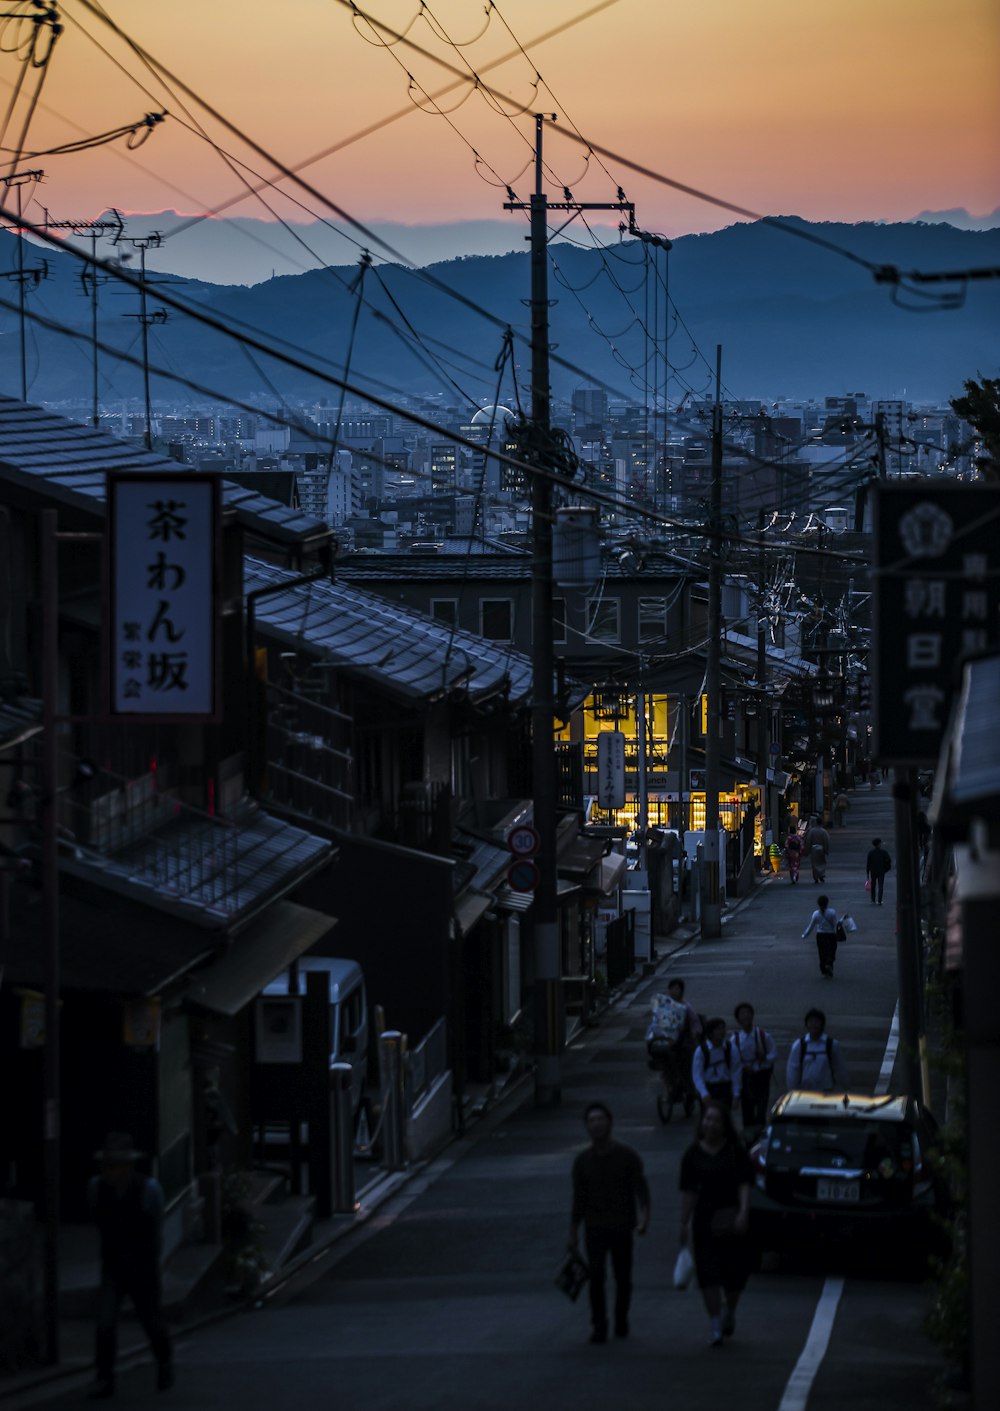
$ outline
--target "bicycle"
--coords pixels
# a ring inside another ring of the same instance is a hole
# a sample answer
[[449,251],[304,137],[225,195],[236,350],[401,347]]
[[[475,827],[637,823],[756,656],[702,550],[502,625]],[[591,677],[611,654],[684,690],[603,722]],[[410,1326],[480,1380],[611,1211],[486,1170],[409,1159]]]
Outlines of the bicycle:
[[690,1080],[690,1051],[681,1041],[662,1038],[654,1038],[647,1041],[649,1067],[660,1074],[660,1086],[656,1099],[657,1111],[660,1121],[665,1124],[670,1122],[675,1106],[682,1104],[685,1116],[689,1117],[694,1110],[695,1093]]

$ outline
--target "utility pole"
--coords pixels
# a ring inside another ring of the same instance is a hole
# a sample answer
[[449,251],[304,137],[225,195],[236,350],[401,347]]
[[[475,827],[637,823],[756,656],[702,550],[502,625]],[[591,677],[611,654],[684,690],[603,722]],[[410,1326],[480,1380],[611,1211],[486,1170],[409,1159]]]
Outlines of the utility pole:
[[554,704],[553,585],[552,574],[553,474],[561,466],[551,433],[550,409],[548,263],[548,211],[557,210],[571,212],[564,226],[586,209],[634,211],[620,190],[618,203],[580,203],[567,191],[563,202],[549,202],[544,188],[542,155],[545,114],[535,114],[535,188],[528,203],[518,201],[510,188],[504,210],[529,210],[530,222],[531,276],[531,421],[527,441],[527,458],[533,465],[530,492],[532,519],[532,672],[533,676],[532,743],[533,811],[539,846],[535,859],[540,875],[534,898],[534,958],[535,1100],[537,1106],[556,1106],[561,1100],[561,1055],[564,1033],[564,1009],[562,995],[562,962],[557,909],[556,772],[553,732]]
[[757,732],[758,776],[760,788],[761,838],[765,858],[767,842],[766,834],[768,822],[771,822],[772,836],[777,837],[780,831],[776,820],[770,818],[769,796],[767,776],[770,757],[768,673],[766,642],[766,618],[765,605],[767,581],[764,533],[764,512],[762,508],[759,516],[757,635],[757,701],[758,709]]
[[721,893],[719,837],[720,739],[722,549],[721,534],[723,442],[722,437],[721,376],[722,347],[717,344],[715,402],[713,408],[710,505],[708,531],[709,567],[708,637],[705,688],[707,703],[707,732],[705,746],[706,788],[705,825],[703,851],[701,929],[703,937],[711,939],[721,936]]
[[44,213],[44,227],[45,231],[64,230],[75,234],[89,236],[91,244],[90,269],[85,268],[80,271],[80,284],[85,295],[89,295],[91,304],[92,384],[92,424],[96,429],[99,425],[98,336],[98,288],[101,283],[106,283],[111,276],[100,276],[98,272],[96,250],[97,240],[100,235],[112,235],[117,243],[124,233],[124,222],[115,210],[115,221],[72,220],[50,221],[47,208]]
[[147,307],[146,249],[162,246],[162,235],[158,232],[151,232],[148,236],[129,238],[128,243],[140,251],[140,313],[128,317],[138,317],[142,328],[142,354],[144,381],[145,421],[145,448],[152,451],[152,433],[148,333],[149,324],[165,324],[168,316],[166,310],[161,308],[149,313]]
[[47,208],[44,212],[44,230],[64,230],[89,237],[91,244],[90,268],[82,269],[79,276],[82,291],[91,298],[92,385],[92,424],[96,429],[99,425],[98,313],[98,289],[100,284],[107,282],[110,276],[100,276],[98,272],[96,250],[97,240],[100,235],[111,235],[117,243],[124,233],[124,224],[118,213],[114,212],[116,219],[103,221],[79,220],[49,221]]
[[26,288],[29,282],[36,289],[41,280],[48,277],[48,263],[44,260],[41,265],[26,269],[24,258],[24,241],[22,201],[22,189],[26,183],[40,181],[45,174],[41,169],[8,174],[0,179],[6,187],[15,189],[17,202],[17,269],[7,273],[6,277],[15,280],[18,285],[21,385],[21,401],[27,401],[26,344]]

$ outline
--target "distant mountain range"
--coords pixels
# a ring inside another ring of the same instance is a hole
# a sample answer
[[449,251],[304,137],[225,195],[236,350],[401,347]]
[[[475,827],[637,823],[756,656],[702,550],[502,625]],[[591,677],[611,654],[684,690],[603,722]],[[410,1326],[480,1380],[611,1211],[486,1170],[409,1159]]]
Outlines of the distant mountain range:
[[[1000,358],[1000,279],[969,282],[963,306],[943,311],[926,297],[932,292],[961,292],[961,284],[925,285],[914,295],[878,283],[858,260],[926,273],[1000,267],[1000,229],[961,230],[948,223],[817,224],[782,217],[803,239],[761,221],[677,239],[669,256],[670,317],[643,281],[642,246],[630,239],[603,253],[565,243],[550,247],[552,382],[556,396],[588,382],[641,402],[648,347],[641,325],[651,323],[674,368],[667,395],[709,392],[716,344],[722,344],[726,394],[771,399],[853,391],[928,402],[957,394],[970,375],[996,375]],[[524,401],[529,377],[530,255],[519,251],[452,259],[420,269],[379,263],[365,275],[365,299],[351,351],[350,382],[386,397],[439,394],[448,405],[491,400],[496,390],[495,364],[506,324],[517,333],[517,381]],[[350,261],[296,275],[277,276],[248,287],[160,276],[162,293],[204,310],[222,326],[249,329],[264,346],[284,346],[310,366],[343,371],[355,306],[350,287],[359,267]],[[172,311],[167,321],[149,326],[151,363],[182,373],[214,394],[253,399],[339,398],[338,388],[255,351],[245,352],[222,333]],[[29,398],[54,402],[88,396],[91,376],[88,348],[28,323]],[[28,309],[87,334],[90,314],[79,283],[80,264],[69,252],[49,251],[49,278],[26,294]],[[111,283],[101,286],[100,339],[137,357],[141,345],[137,294]],[[17,284],[8,280],[0,289],[0,378],[7,391],[20,389]],[[141,395],[142,374],[117,358],[101,357],[101,398],[107,402]],[[153,400],[180,402],[195,396],[153,373]],[[16,236],[1,232],[0,273],[16,268]],[[506,402],[514,395],[509,373],[500,391]],[[833,244],[849,258],[814,242]]]

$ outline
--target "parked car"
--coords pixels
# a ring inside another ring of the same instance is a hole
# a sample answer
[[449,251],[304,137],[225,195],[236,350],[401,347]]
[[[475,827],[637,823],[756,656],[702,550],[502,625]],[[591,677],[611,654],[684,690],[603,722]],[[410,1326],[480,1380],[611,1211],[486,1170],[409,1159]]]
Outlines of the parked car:
[[928,1163],[937,1128],[933,1115],[913,1096],[832,1094],[793,1090],[784,1094],[772,1108],[765,1130],[750,1151],[756,1181],[751,1197],[751,1236],[761,1250],[782,1250],[820,1244],[889,1245],[916,1266],[925,1266],[927,1255],[947,1244],[940,1216],[946,1213],[946,1192]]

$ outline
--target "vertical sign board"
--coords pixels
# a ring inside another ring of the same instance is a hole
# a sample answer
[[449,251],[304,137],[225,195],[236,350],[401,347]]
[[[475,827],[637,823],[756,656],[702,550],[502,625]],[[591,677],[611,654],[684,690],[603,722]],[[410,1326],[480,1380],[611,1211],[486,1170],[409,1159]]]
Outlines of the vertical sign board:
[[113,717],[166,721],[218,719],[219,692],[219,582],[220,486],[215,475],[123,473],[108,475],[109,504],[107,650],[110,679],[110,712]]
[[937,761],[960,676],[958,664],[965,655],[996,646],[1000,640],[1000,486],[955,484],[934,479],[877,485],[875,499],[875,608],[872,650],[874,697],[875,756],[883,763],[907,766],[932,765]]
[[625,737],[622,731],[601,731],[597,736],[598,754],[598,801],[601,808],[608,810],[616,810],[624,807],[626,795],[625,786]]

